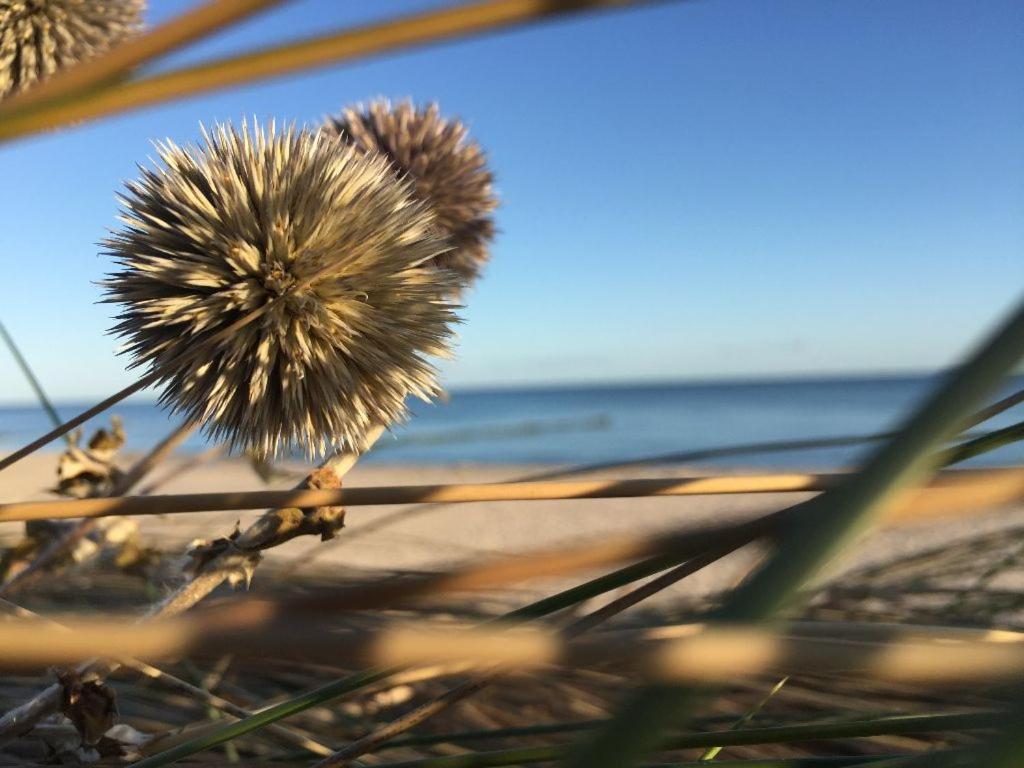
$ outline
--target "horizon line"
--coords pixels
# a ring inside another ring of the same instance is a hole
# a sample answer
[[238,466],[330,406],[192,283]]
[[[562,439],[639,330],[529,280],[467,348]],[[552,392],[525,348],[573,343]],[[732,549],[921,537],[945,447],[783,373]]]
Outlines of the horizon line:
[[[888,370],[872,372],[857,371],[849,372],[820,372],[708,376],[704,377],[641,377],[629,379],[543,381],[516,383],[470,383],[451,386],[445,389],[447,393],[458,394],[567,390],[589,390],[643,388],[664,388],[678,386],[741,386],[745,385],[853,381],[893,381],[933,377],[944,374],[950,368],[935,368],[898,371]],[[39,405],[38,401],[30,397],[8,400],[0,398],[0,407],[26,407]],[[51,399],[56,406],[84,405],[106,396],[99,395],[91,398],[86,396],[74,399]],[[123,402],[157,404],[158,398],[150,393],[142,393]]]

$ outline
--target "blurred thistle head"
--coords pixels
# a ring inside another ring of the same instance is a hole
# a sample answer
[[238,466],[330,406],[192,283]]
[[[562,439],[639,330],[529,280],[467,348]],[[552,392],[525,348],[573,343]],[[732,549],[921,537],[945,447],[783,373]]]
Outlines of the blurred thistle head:
[[145,0],[0,0],[0,99],[22,90],[60,70],[92,58],[110,49],[139,29]]
[[[135,366],[148,364],[161,374],[162,402],[204,424],[210,437],[264,456],[293,445],[321,454],[342,444],[361,450],[368,430],[404,418],[406,396],[430,397],[437,393],[436,372],[427,357],[447,355],[455,316],[449,298],[458,280],[450,271],[421,268],[446,250],[428,207],[412,197],[411,185],[394,176],[384,158],[342,147],[320,132],[223,126],[204,134],[203,146],[182,148],[168,142],[157,146],[161,164],[126,186],[122,228],[103,244],[120,268],[105,280],[106,300],[122,304],[114,331],[125,338]],[[232,324],[260,307],[262,314],[225,339],[216,339]]]
[[488,246],[495,232],[492,214],[497,204],[485,155],[478,143],[469,140],[466,126],[457,120],[442,118],[435,103],[417,110],[409,101],[393,106],[386,100],[378,100],[361,109],[346,108],[338,118],[327,118],[324,128],[327,132],[365,152],[378,152],[387,157],[399,173],[413,180],[417,197],[427,202],[436,213],[438,225],[453,248],[434,261],[437,266],[456,271],[466,286],[477,277],[488,258]]

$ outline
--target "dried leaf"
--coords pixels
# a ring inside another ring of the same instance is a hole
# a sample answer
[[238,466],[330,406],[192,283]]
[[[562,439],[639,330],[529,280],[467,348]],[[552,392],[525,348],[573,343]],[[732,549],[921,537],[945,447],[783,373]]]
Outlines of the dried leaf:
[[111,419],[111,430],[99,429],[90,440],[86,448],[80,448],[80,434],[76,434],[58,460],[56,493],[75,498],[85,498],[110,495],[123,474],[113,463],[115,456],[125,443],[125,433],[120,419],[114,415]]
[[98,744],[105,733],[115,724],[117,716],[116,697],[114,690],[100,680],[85,680],[74,670],[63,670],[58,673],[58,681],[61,687],[61,711],[75,726],[82,739],[82,743],[88,746],[94,746]]

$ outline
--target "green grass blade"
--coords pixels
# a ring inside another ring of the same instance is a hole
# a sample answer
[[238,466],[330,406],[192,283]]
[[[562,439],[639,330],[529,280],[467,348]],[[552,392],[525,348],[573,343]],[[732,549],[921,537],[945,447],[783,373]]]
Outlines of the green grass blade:
[[[259,729],[310,708],[321,705],[397,673],[398,667],[364,671],[341,679],[268,708],[260,712],[134,763],[131,768],[154,768],[171,764],[186,757],[206,750]],[[506,623],[524,622],[552,614],[645,577],[679,564],[686,556],[669,554],[655,557],[627,566],[513,611],[495,620]]]
[[[872,525],[887,503],[900,491],[920,481],[937,468],[942,456],[935,449],[962,429],[974,410],[1018,363],[1024,350],[1024,303],[970,359],[952,373],[898,431],[897,436],[877,450],[861,471],[835,490],[816,497],[789,515],[774,555],[724,602],[713,618],[726,621],[763,621],[788,606],[802,585],[820,573],[850,542]],[[703,696],[700,691],[672,686],[652,686],[641,690],[620,708],[618,714],[568,761],[570,768],[621,768],[632,765],[661,744],[668,729],[686,722]]]
[[1002,429],[992,431],[963,442],[949,450],[946,454],[944,463],[948,466],[953,465],[1006,446],[1024,439],[1024,420]]
[[[737,730],[748,724],[787,683],[790,678],[787,676],[782,678],[770,689],[768,693],[740,718],[729,730]],[[717,745],[709,748],[701,755],[700,760],[707,762],[715,760],[725,746],[723,745]]]

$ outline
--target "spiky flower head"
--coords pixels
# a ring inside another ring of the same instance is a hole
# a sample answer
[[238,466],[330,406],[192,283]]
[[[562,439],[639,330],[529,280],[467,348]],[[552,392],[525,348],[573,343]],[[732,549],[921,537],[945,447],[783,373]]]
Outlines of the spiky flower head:
[[[412,197],[410,184],[395,177],[384,158],[341,147],[320,132],[243,126],[241,132],[227,125],[205,132],[201,147],[157,146],[161,164],[127,185],[122,218],[126,226],[104,243],[120,268],[108,276],[106,300],[123,304],[114,331],[126,338],[135,365],[149,364],[162,374],[162,402],[204,424],[211,437],[266,456],[295,444],[316,455],[343,444],[360,449],[370,428],[403,418],[407,395],[429,398],[437,391],[435,372],[427,357],[448,353],[455,308],[447,299],[457,281],[452,272],[421,268],[446,250],[428,207]],[[224,339],[224,330],[259,307],[263,314]]]
[[139,29],[145,0],[0,0],[0,100],[12,93],[18,92],[64,68],[94,57],[108,50]]
[[324,131],[365,152],[378,152],[388,157],[398,173],[412,179],[417,196],[428,203],[436,213],[438,224],[453,248],[435,260],[437,266],[457,271],[466,286],[476,278],[489,257],[488,248],[495,232],[492,214],[498,202],[492,188],[493,177],[488,169],[485,155],[479,144],[468,139],[467,127],[458,120],[442,118],[436,103],[416,109],[410,101],[392,106],[388,100],[376,100],[365,107],[344,109],[339,117],[326,119]]

